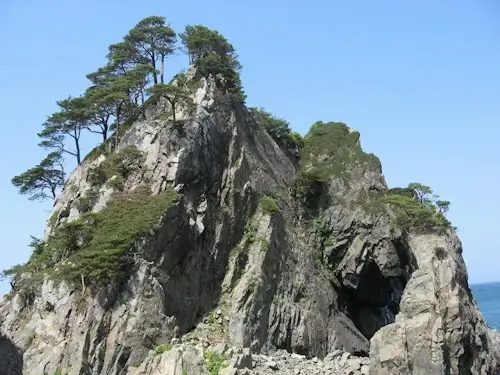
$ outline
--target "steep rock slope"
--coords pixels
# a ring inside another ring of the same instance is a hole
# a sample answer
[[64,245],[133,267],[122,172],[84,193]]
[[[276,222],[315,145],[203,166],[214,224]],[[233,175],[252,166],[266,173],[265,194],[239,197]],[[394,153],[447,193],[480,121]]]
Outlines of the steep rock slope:
[[[202,76],[191,69],[188,75],[195,82],[193,94],[195,114],[180,106],[172,123],[171,108],[164,102],[152,107],[126,129],[115,148],[109,143],[91,153],[70,177],[54,207],[42,245],[30,260],[31,268],[16,278],[14,291],[0,307],[3,333],[24,352],[24,374],[107,374],[204,373],[210,360],[200,354],[209,343],[225,342],[265,354],[280,349],[320,359],[339,349],[370,358],[372,374],[493,374],[497,364],[485,324],[468,289],[460,242],[452,229],[411,231],[397,224],[397,214],[380,198],[389,193],[377,158],[360,150],[359,133],[339,123],[316,123],[305,140],[299,169],[295,159],[275,142],[243,105],[222,109],[216,101],[225,84],[220,77]],[[186,347],[170,351],[170,345],[181,338]]]

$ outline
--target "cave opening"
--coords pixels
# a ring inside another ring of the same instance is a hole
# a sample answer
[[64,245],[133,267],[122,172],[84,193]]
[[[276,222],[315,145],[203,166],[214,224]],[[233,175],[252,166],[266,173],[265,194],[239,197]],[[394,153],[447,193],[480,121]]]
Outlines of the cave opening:
[[404,276],[385,278],[374,261],[369,261],[363,268],[360,274],[356,288],[345,288],[341,291],[339,302],[343,309],[354,324],[365,337],[369,339],[381,328],[386,325],[394,322],[395,316],[399,311],[399,304],[402,293],[406,284]]

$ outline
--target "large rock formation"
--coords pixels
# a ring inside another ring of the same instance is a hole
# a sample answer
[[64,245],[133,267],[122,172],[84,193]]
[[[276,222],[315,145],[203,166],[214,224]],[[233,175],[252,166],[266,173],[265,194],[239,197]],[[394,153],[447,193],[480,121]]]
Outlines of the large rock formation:
[[23,356],[21,350],[9,339],[2,334],[0,334],[0,375],[23,375]]
[[[197,374],[214,373],[224,358],[234,358],[225,373],[244,373],[263,363],[260,373],[276,371],[279,365],[263,355],[288,351],[296,361],[319,357],[304,364],[303,368],[322,362],[320,373],[346,369],[365,374],[370,361],[371,374],[493,374],[498,367],[488,331],[469,290],[460,242],[452,228],[419,230],[400,224],[397,212],[383,198],[389,193],[410,199],[405,191],[388,190],[377,158],[361,151],[358,133],[339,123],[318,123],[310,130],[297,167],[297,153],[271,137],[242,104],[223,109],[218,104],[225,87],[220,77],[203,76],[190,69],[196,113],[179,106],[173,124],[167,103],[151,107],[124,131],[116,148],[111,141],[93,151],[71,176],[55,204],[44,239],[22,274],[15,278],[15,289],[0,307],[3,333],[24,352],[24,374],[111,375]],[[225,343],[245,349],[218,350],[215,343]]]

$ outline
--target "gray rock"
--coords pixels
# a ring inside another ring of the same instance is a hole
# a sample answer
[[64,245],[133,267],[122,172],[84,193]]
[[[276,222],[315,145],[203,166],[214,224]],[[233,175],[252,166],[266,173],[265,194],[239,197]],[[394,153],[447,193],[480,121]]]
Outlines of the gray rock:
[[279,367],[278,368],[278,363],[274,361],[271,361],[267,363],[267,367],[273,370],[277,370]]
[[218,343],[214,345],[209,347],[209,350],[221,355],[227,351],[228,349],[227,344],[225,343]]
[[242,369],[246,368],[250,369],[253,367],[252,360],[252,356],[250,352],[249,348],[243,348],[243,353],[238,355],[235,362],[234,367],[238,369]]
[[0,375],[23,375],[23,356],[20,348],[16,346],[13,342],[1,333],[0,334]]
[[[157,116],[169,108],[167,102],[151,107],[121,136],[118,149],[135,146],[144,153],[144,162],[129,172],[123,182],[124,194],[147,185],[155,195],[171,185],[179,194],[179,200],[162,215],[154,232],[132,245],[128,271],[124,280],[93,290],[84,282],[77,287],[48,280],[42,283],[16,284],[12,295],[0,302],[0,319],[7,341],[0,342],[0,354],[13,353],[9,360],[0,355],[7,369],[23,368],[25,375],[53,374],[59,368],[63,374],[122,375],[207,374],[203,353],[208,346],[222,358],[227,357],[226,374],[342,374],[345,369],[365,375],[368,358],[358,357],[370,353],[370,372],[377,375],[396,374],[404,375],[458,373],[465,368],[473,375],[492,374],[498,369],[498,335],[488,331],[469,290],[460,241],[452,230],[443,235],[408,233],[393,225],[390,210],[375,214],[362,204],[362,198],[387,188],[380,168],[357,162],[347,166],[341,177],[332,174],[330,181],[316,182],[304,192],[297,188],[298,150],[280,146],[241,104],[227,111],[215,105],[220,99],[221,78],[206,77],[193,95],[197,110],[194,116],[180,104],[175,113],[182,129]],[[93,190],[87,179],[91,170],[107,158],[104,154],[94,159],[89,158],[76,168],[56,201],[43,238],[48,239],[57,226],[79,219],[78,199]],[[91,212],[98,213],[113,199],[113,187],[103,184]],[[339,162],[327,152],[319,152],[315,161]],[[267,210],[260,202],[266,194],[279,209]],[[175,346],[158,355],[158,346],[166,342]],[[363,151],[353,144],[346,154],[358,155]],[[201,74],[192,68],[187,72],[190,77]],[[348,138],[356,140],[356,133],[350,128]],[[24,352],[20,365],[17,348]],[[247,348],[227,350],[228,345]]]
[[357,359],[348,359],[346,365],[349,370],[350,368],[350,371],[355,371],[360,369],[362,367]]
[[223,368],[223,369],[219,371],[219,375],[237,375],[241,373],[235,368],[231,367],[226,367],[228,368]]
[[350,353],[346,352],[344,352],[341,356],[338,361],[338,364],[342,367],[346,365],[348,360],[350,356]]
[[[371,340],[370,367],[371,371],[377,374],[419,374],[440,375],[447,372],[459,373],[466,367],[471,374],[495,373],[498,368],[497,360],[488,352],[491,342],[486,325],[475,303],[466,280],[466,273],[462,253],[461,243],[455,233],[450,231],[444,235],[430,234],[411,234],[408,239],[408,244],[419,267],[412,275],[405,289],[400,305],[400,312],[396,317],[395,322],[380,329]],[[466,357],[460,353],[468,353]]]

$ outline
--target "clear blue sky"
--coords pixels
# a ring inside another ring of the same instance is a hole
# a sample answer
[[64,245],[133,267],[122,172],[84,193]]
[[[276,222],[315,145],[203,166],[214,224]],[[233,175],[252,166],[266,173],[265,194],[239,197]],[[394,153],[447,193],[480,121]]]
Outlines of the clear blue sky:
[[[0,150],[0,230],[1,246],[0,269],[26,261],[29,255],[28,243],[30,234],[41,236],[52,203],[34,203],[19,195],[10,183],[11,177],[36,164],[45,154],[38,148],[36,135],[46,117],[56,109],[54,101],[83,92],[87,84],[85,75],[103,64],[108,45],[118,41],[141,18],[151,15],[165,15],[179,33],[186,24],[202,24],[220,31],[238,50],[243,67],[242,79],[248,95],[248,104],[261,106],[290,121],[294,129],[304,134],[316,120],[342,121],[361,131],[363,148],[380,156],[388,183],[392,186],[418,181],[429,185],[444,198],[452,202],[450,217],[459,229],[471,282],[500,280],[500,238],[497,234],[500,208],[500,4],[498,0],[350,1],[319,0],[309,1],[260,0],[248,1],[211,0],[169,1],[106,0],[70,1],[3,0],[0,4],[0,37],[2,41],[0,65],[0,107],[3,141]],[[186,59],[180,56],[169,61],[167,67],[171,75],[185,66]],[[0,292],[7,291],[7,285],[1,284]],[[88,152],[93,140],[85,143]]]

